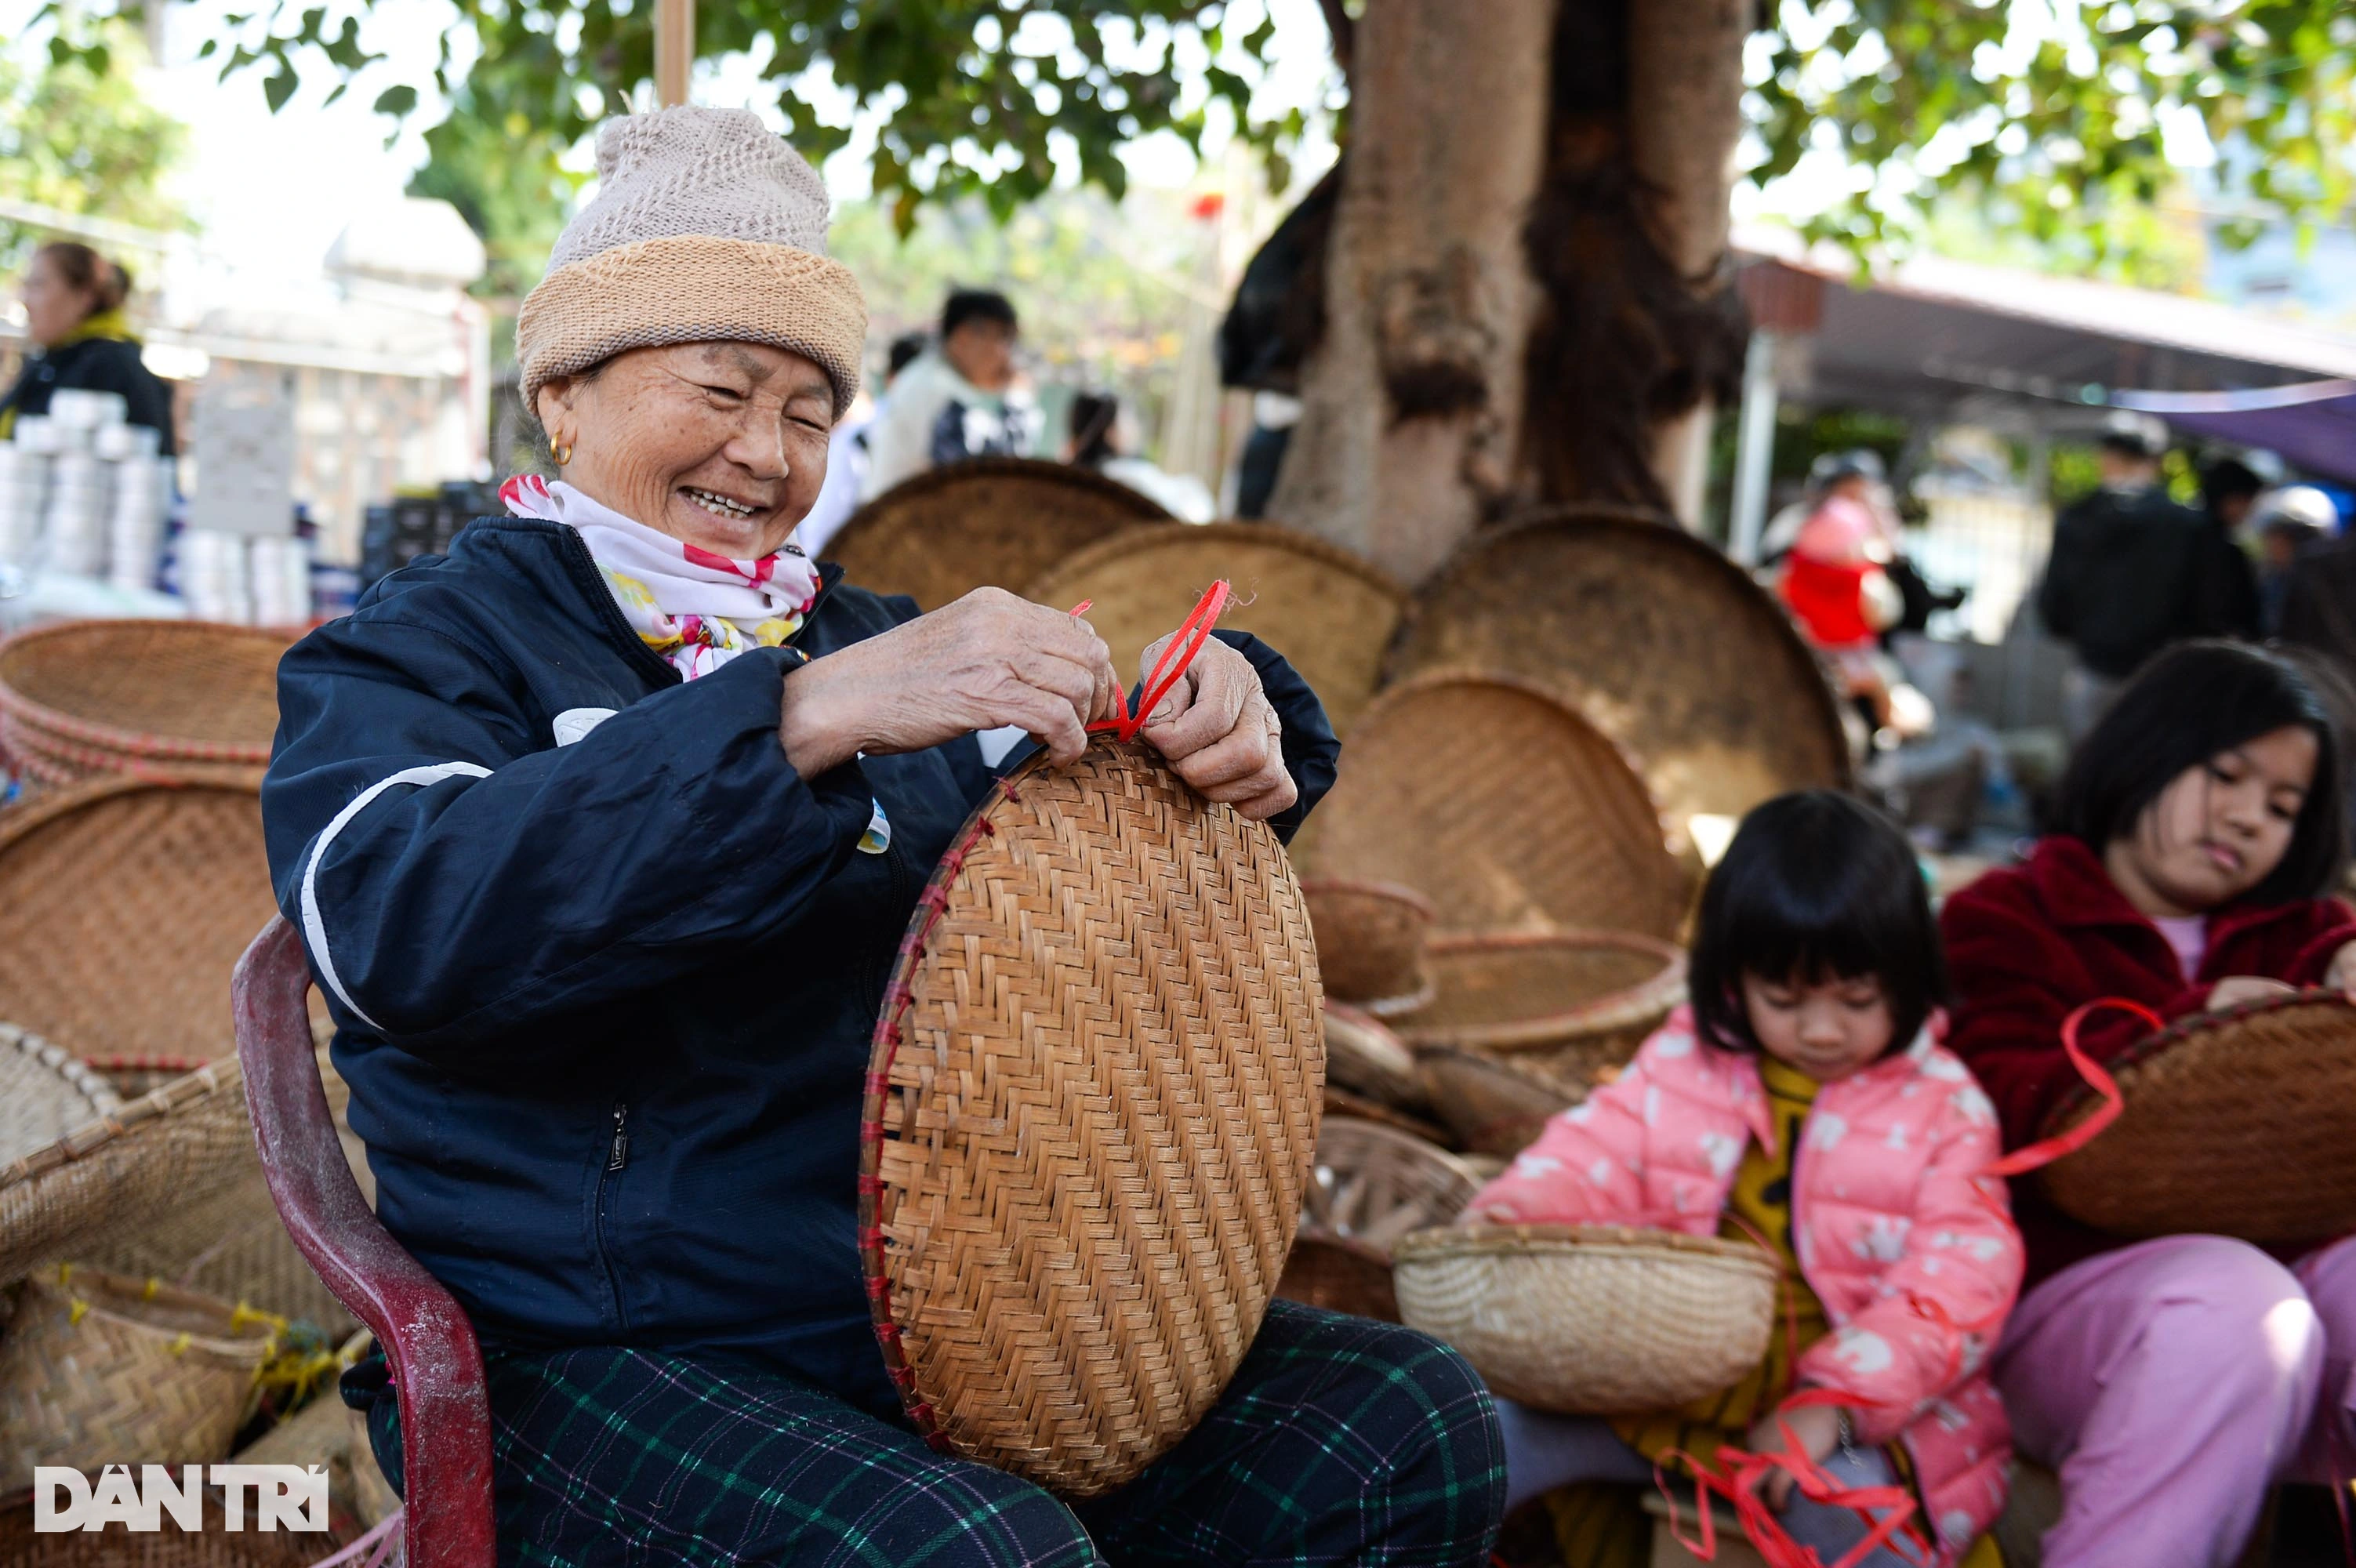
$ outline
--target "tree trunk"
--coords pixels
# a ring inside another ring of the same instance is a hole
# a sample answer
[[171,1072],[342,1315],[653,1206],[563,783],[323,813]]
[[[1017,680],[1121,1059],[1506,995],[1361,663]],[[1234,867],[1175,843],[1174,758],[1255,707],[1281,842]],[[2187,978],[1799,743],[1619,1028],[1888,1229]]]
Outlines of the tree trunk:
[[1323,333],[1301,373],[1303,409],[1269,515],[1313,530],[1414,583],[1475,526],[1534,503],[1596,499],[1669,509],[1676,490],[1689,490],[1712,392],[1733,383],[1742,340],[1724,260],[1732,151],[1740,132],[1740,57],[1754,0],[1371,0],[1353,29],[1349,149],[1326,262]]
[[1326,318],[1321,345],[1302,372],[1303,410],[1269,513],[1317,532],[1410,581],[1420,579],[1481,520],[1504,512],[1516,497],[1526,342],[1537,293],[1524,259],[1523,228],[1544,170],[1550,54],[1558,0],[1373,0],[1354,27],[1349,158],[1326,262]]

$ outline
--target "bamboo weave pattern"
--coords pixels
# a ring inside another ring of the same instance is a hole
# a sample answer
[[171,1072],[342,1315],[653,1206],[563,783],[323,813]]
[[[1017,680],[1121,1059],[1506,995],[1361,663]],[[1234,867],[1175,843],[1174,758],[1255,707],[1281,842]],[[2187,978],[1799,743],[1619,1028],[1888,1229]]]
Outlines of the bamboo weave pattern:
[[1318,969],[1304,904],[1274,833],[1195,795],[1142,745],[1101,742],[1066,771],[1026,765],[980,809],[928,886],[888,993],[869,1079],[862,1192],[862,1249],[881,1344],[913,1417],[940,1448],[999,1466],[1071,1496],[1092,1495],[1124,1482],[1180,1439],[1217,1399],[1254,1337],[1291,1243],[1317,1137],[1323,1057]]

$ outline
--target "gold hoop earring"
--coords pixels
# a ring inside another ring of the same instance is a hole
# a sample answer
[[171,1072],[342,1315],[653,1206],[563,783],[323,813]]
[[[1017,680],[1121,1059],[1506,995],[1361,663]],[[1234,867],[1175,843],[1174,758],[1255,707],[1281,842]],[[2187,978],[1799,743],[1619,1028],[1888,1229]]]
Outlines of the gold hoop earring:
[[552,457],[555,465],[560,467],[569,466],[573,458],[573,448],[571,444],[552,440],[550,451]]

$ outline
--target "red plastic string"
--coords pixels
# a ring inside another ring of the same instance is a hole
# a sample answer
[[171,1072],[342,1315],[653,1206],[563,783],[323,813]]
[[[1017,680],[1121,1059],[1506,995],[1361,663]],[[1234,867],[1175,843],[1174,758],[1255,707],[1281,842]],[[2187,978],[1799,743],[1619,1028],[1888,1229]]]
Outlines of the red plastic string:
[[[1183,676],[1210,636],[1231,595],[1231,583],[1223,579],[1213,583],[1165,648],[1146,679],[1135,714],[1130,713],[1125,693],[1115,692],[1119,717],[1087,725],[1088,733],[1110,733],[1122,742],[1133,739],[1162,699]],[[1094,602],[1087,599],[1071,613],[1079,614]]]
[[2165,1028],[2165,1021],[2153,1010],[2124,998],[2104,998],[2084,1004],[2068,1015],[2062,1027],[2062,1044],[2068,1059],[2084,1081],[2104,1100],[2104,1105],[2079,1125],[2061,1134],[2028,1144],[1991,1165],[1985,1174],[2008,1177],[2039,1169],[2083,1147],[2118,1119],[2124,1109],[2124,1098],[2113,1076],[2084,1053],[2078,1041],[2084,1020],[2098,1009],[2115,1008],[2135,1014],[2156,1029]]

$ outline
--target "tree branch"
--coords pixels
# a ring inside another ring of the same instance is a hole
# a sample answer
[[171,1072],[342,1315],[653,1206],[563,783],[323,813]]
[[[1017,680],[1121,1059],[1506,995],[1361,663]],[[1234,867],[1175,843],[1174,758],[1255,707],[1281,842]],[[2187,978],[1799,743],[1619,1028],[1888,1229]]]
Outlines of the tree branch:
[[1347,82],[1352,74],[1355,38],[1355,25],[1344,7],[1344,0],[1320,0],[1321,8],[1328,25],[1334,58]]

